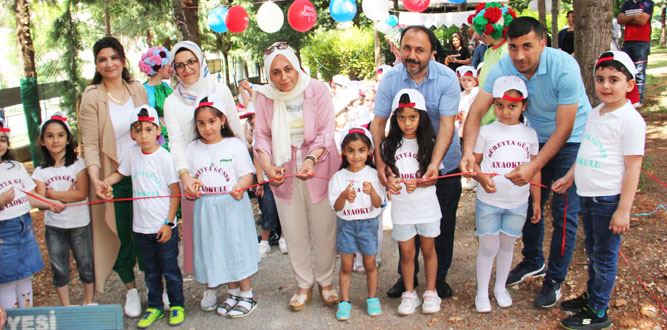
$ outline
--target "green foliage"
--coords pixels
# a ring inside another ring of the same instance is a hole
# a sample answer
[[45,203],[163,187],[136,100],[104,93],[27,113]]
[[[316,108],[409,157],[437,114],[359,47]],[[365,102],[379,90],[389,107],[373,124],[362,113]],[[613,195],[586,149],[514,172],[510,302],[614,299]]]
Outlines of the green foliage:
[[316,71],[325,80],[330,80],[335,74],[342,74],[348,76],[352,79],[368,79],[372,77],[375,68],[374,61],[373,47],[374,43],[373,36],[373,30],[370,28],[359,28],[353,27],[348,29],[332,30],[328,31],[323,29],[320,29],[308,39],[306,46],[302,53],[304,61],[311,69],[311,73]]

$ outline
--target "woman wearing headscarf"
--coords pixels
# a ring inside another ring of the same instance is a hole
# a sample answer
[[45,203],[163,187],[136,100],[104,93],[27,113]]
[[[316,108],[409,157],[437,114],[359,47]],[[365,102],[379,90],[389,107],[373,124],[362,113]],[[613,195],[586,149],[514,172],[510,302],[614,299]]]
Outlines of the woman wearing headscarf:
[[312,288],[315,283],[319,284],[321,297],[328,306],[338,302],[338,295],[333,285],[335,258],[336,217],[327,200],[328,180],[340,167],[341,160],[334,143],[334,110],[330,92],[326,84],[311,78],[302,69],[294,50],[285,42],[277,42],[265,49],[264,58],[264,71],[269,80],[268,84],[257,88],[255,106],[256,114],[254,150],[264,171],[270,179],[282,227],[289,249],[289,258],[294,271],[298,287],[289,303],[294,311],[302,310],[312,294]]
[[[130,125],[136,118],[134,108],[147,103],[146,92],[140,83],[132,79],[125,65],[126,61],[123,47],[118,40],[112,37],[106,37],[97,41],[93,47],[95,70],[94,78],[82,95],[79,120],[85,160],[90,180],[90,200],[97,200],[96,193],[102,179],[115,172],[134,142],[130,136]],[[142,268],[133,239],[132,224],[133,218],[132,201],[91,205],[96,291],[103,292],[106,279],[112,269],[116,272],[128,289],[124,310],[127,317],[138,317],[141,313],[140,297],[136,287],[134,269],[136,262]],[[113,187],[114,198],[132,197],[132,182],[130,177],[126,177]]]
[[[243,129],[238,118],[236,107],[230,89],[223,83],[210,80],[207,64],[202,51],[193,41],[183,41],[176,44],[172,49],[171,64],[178,81],[172,94],[167,97],[164,104],[165,120],[169,138],[169,147],[175,162],[175,166],[185,194],[193,196],[197,189],[194,178],[190,176],[185,155],[185,147],[195,139],[194,111],[198,101],[205,97],[215,94],[225,102],[225,114],[232,130],[237,137],[244,141]],[[183,239],[184,261],[183,269],[185,273],[193,273],[193,243],[192,239],[193,229],[193,208],[194,202],[183,197],[181,203],[183,222]],[[204,293],[200,306],[207,311],[215,310],[217,301],[214,288],[208,288]]]

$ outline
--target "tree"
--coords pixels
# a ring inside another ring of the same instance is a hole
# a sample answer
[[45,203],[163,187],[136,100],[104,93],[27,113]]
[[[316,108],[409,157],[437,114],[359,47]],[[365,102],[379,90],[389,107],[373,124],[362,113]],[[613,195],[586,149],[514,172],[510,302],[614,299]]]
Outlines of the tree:
[[546,27],[547,26],[546,19],[546,0],[537,0],[537,4],[538,10],[539,19],[540,23]]
[[176,25],[181,33],[183,40],[190,40],[199,45],[201,41],[200,36],[198,17],[198,0],[172,0],[173,18]]
[[612,16],[612,0],[607,0],[603,1],[597,0],[578,0],[574,2],[574,18],[577,25],[575,31],[575,56],[582,72],[582,76],[589,98],[593,104],[599,103],[594,91],[594,85],[593,64],[601,52],[608,50],[611,39],[611,33],[610,35]]
[[559,47],[558,40],[558,17],[560,9],[560,7],[559,0],[551,0],[551,14],[552,18],[551,27],[552,43],[552,47],[557,48]]

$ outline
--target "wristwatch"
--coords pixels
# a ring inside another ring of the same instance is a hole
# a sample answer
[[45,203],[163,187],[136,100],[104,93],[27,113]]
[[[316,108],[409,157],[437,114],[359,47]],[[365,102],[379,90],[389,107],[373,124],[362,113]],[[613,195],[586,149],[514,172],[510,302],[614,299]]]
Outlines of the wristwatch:
[[165,219],[164,221],[164,225],[168,225],[169,226],[173,229],[177,227],[177,223],[175,222],[171,222],[169,219]]

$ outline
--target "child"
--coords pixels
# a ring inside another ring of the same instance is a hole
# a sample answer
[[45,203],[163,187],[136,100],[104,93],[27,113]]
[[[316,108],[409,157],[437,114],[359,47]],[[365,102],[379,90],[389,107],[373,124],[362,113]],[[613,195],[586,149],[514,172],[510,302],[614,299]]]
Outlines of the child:
[[200,305],[202,309],[208,311],[216,309],[216,287],[226,283],[228,287],[228,297],[217,309],[218,314],[232,318],[240,318],[249,315],[258,305],[251,287],[251,276],[258,271],[259,255],[256,228],[249,199],[243,188],[253,184],[254,167],[244,143],[235,136],[223,111],[225,104],[215,94],[200,100],[194,114],[196,130],[196,139],[187,146],[186,153],[190,173],[195,179],[196,200],[194,209],[194,251],[195,277],[196,281],[208,285]]
[[26,192],[34,195],[35,184],[22,164],[15,161],[10,150],[9,138],[8,134],[10,130],[4,126],[4,122],[0,117],[0,171],[2,175],[0,179],[0,240],[1,244],[0,253],[0,308],[7,309],[19,307],[24,308],[32,307],[33,298],[31,276],[43,268],[40,250],[35,239],[30,211],[31,206],[49,210],[58,213],[65,209],[65,205],[58,201],[43,198],[41,200],[26,194]]
[[611,326],[612,322],[606,313],[617,270],[618,255],[621,242],[621,234],[626,233],[630,226],[629,217],[640,175],[645,139],[646,125],[642,117],[633,107],[631,102],[626,99],[626,95],[636,86],[635,77],[637,70],[633,62],[626,53],[619,51],[610,51],[601,54],[595,65],[595,90],[602,103],[589,114],[585,128],[584,136],[575,163],[565,176],[554,183],[553,190],[562,194],[575,183],[577,195],[581,196],[582,214],[582,221],[584,225],[585,249],[589,262],[588,266],[589,278],[586,291],[578,297],[561,303],[561,309],[577,313],[561,321],[561,325],[568,329],[602,329]]
[[341,259],[341,268],[339,278],[341,297],[336,315],[338,320],[349,320],[351,309],[349,294],[351,278],[356,250],[361,252],[366,273],[368,290],[367,307],[367,313],[371,316],[381,315],[380,301],[377,297],[377,271],[375,257],[378,252],[378,224],[384,197],[384,191],[377,180],[377,173],[370,158],[373,148],[369,131],[363,128],[351,128],[342,140],[342,160],[341,169],[329,180],[328,196],[330,205],[337,213],[337,228],[336,247]]
[[391,215],[393,224],[393,238],[399,242],[400,256],[400,265],[405,289],[397,312],[401,315],[413,314],[422,303],[414,290],[414,278],[415,236],[419,236],[426,272],[427,287],[423,295],[422,313],[431,314],[439,311],[441,300],[436,291],[435,286],[437,267],[437,258],[435,250],[435,239],[440,233],[440,225],[441,213],[434,185],[425,185],[419,181],[425,172],[430,161],[435,141],[435,134],[428,116],[423,95],[415,89],[402,89],[395,96],[392,103],[393,112],[390,121],[389,133],[381,145],[382,157],[387,166],[388,194],[392,201]]
[[[537,155],[539,147],[537,133],[522,123],[520,118],[527,105],[527,89],[525,83],[515,75],[497,78],[493,86],[494,109],[497,120],[490,124],[482,126],[473,151],[476,161],[474,178],[478,181],[476,209],[476,233],[479,237],[479,245],[476,268],[477,276],[477,292],[475,300],[476,311],[486,313],[491,311],[488,289],[494,259],[496,259],[496,279],[494,293],[498,306],[505,308],[512,305],[512,299],[505,285],[511,267],[515,241],[521,236],[527,213],[529,195],[532,195],[533,216],[530,222],[537,223],[540,219],[540,187],[530,185],[516,186],[503,176],[521,164],[528,163]],[[532,182],[541,183],[540,171],[532,178]]]
[[[148,105],[156,109],[161,122],[164,123],[164,105],[166,98],[174,91],[165,80],[170,81],[172,74],[172,67],[170,64],[170,54],[169,50],[161,46],[150,47],[142,56],[138,66],[140,70],[148,76],[148,80],[143,84],[148,100]],[[161,145],[168,149],[168,139],[166,127],[162,125],[162,136],[164,141]]]
[[170,198],[151,198],[137,199],[133,201],[133,225],[134,239],[143,260],[146,286],[148,290],[147,308],[137,324],[137,328],[147,328],[159,319],[164,318],[163,286],[162,282],[164,276],[169,302],[169,325],[173,326],[182,324],[185,318],[182,274],[178,264],[178,231],[175,217],[179,202],[180,191],[173,160],[169,152],[157,143],[161,131],[159,118],[156,110],[148,105],[143,105],[135,109],[136,121],[132,122],[130,129],[131,138],[138,144],[130,149],[127,156],[120,164],[116,172],[104,179],[100,189],[97,193],[100,198],[105,198],[105,192],[111,192],[109,188],[122,180],[124,176],[132,176],[133,198],[157,196],[177,196]]
[[[70,306],[68,287],[70,280],[70,251],[72,251],[84,290],[84,305],[92,304],[94,297],[94,280],[92,234],[90,223],[89,205],[82,205],[69,208],[59,214],[47,211],[44,218],[45,228],[45,238],[53,276],[53,283],[62,306]],[[58,112],[42,125],[39,138],[44,160],[34,171],[32,177],[36,185],[36,193],[64,203],[87,202],[89,180],[83,159],[77,157],[73,136],[70,131],[65,114]]]
[[[463,89],[460,96],[458,112],[455,124],[458,130],[462,145],[463,131],[468,112],[479,90],[477,78],[478,76],[477,70],[471,66],[465,65],[457,68],[456,71],[460,84]],[[469,191],[475,189],[475,182],[470,178],[462,177],[462,188]]]

